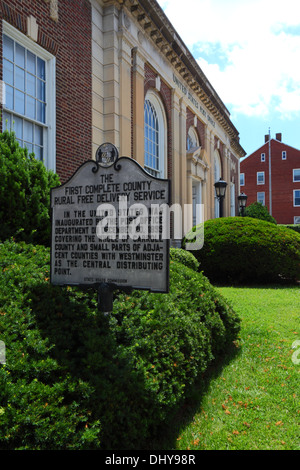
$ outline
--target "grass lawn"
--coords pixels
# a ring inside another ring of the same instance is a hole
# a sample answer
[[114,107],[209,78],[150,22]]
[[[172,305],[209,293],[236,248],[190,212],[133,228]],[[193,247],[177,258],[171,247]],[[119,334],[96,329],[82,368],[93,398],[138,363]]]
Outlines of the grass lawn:
[[242,329],[235,353],[224,359],[221,364],[211,370],[194,390],[192,395],[178,415],[173,419],[174,428],[165,448],[183,450],[300,450],[300,404],[299,399],[300,345],[296,345],[296,349],[291,348],[296,340],[300,341],[300,289],[296,287],[274,287],[250,288],[222,287],[218,289],[232,304],[242,320]]

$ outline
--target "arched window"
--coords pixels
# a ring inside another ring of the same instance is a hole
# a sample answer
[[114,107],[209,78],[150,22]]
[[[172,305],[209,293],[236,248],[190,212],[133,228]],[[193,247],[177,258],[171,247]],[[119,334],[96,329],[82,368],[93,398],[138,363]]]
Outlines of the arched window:
[[[221,160],[219,152],[216,150],[214,154],[214,181],[217,182],[221,177]],[[218,199],[215,193],[215,218],[217,218],[220,216],[219,203]]]
[[166,119],[162,103],[156,94],[151,91],[146,96],[144,107],[144,169],[154,176],[160,178],[164,178],[166,165],[165,163],[166,155]]
[[190,127],[188,132],[187,141],[187,150],[189,150],[192,148],[198,147],[200,145],[197,133],[194,127]]

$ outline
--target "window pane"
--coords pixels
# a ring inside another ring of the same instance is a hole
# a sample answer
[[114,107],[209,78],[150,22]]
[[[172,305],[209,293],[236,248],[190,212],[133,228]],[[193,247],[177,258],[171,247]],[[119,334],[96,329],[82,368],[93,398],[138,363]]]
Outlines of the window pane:
[[45,123],[45,104],[41,102],[37,101],[37,120],[43,123]]
[[23,121],[21,118],[14,116],[13,119],[13,129],[15,132],[17,138],[21,140],[23,140]]
[[43,80],[45,80],[46,79],[45,74],[45,61],[44,61],[38,57],[37,58],[37,77]]
[[27,96],[26,103],[26,115],[31,118],[34,119],[36,119],[36,101],[34,98]]
[[4,59],[3,64],[3,79],[6,84],[13,85],[13,79],[14,81],[13,73],[14,67],[12,63]]
[[38,160],[42,160],[43,158],[42,152],[42,148],[38,146],[35,145],[34,148],[35,158]]
[[26,90],[27,94],[28,94],[35,97],[36,95],[36,78],[32,75],[28,73],[27,74],[26,81],[27,79],[26,86]]
[[25,94],[17,90],[15,90],[15,105],[14,107],[15,111],[21,114],[24,114],[25,112]]
[[38,79],[37,82],[37,98],[42,101],[45,101],[45,82],[42,81]]
[[29,51],[27,51],[27,71],[34,75],[36,75],[36,58],[35,54],[34,54]]
[[24,70],[18,67],[15,67],[15,87],[22,91],[25,91],[25,74]]
[[29,150],[28,151],[29,154],[33,152],[33,145],[31,143],[25,142],[24,143],[24,149],[25,147]]
[[5,87],[5,104],[6,108],[13,110],[14,106],[14,97],[13,88],[7,85]]
[[3,38],[3,56],[9,60],[13,62],[14,60],[14,44],[13,40],[8,37],[4,35]]
[[34,141],[37,145],[42,146],[43,144],[43,128],[39,126],[35,125],[35,136]]
[[10,130],[11,128],[11,118],[10,114],[9,114],[5,112],[3,112],[2,127],[3,130],[7,129]]
[[33,124],[27,121],[24,121],[24,141],[32,143],[33,141]]
[[15,45],[16,48],[15,51],[16,52],[15,61],[16,64],[24,69],[25,67],[25,48],[20,45],[17,42]]

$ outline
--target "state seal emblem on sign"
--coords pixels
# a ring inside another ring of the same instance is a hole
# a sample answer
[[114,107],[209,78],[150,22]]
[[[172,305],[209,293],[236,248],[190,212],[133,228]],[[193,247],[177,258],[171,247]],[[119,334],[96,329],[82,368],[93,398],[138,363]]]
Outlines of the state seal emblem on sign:
[[117,148],[112,144],[110,143],[106,143],[101,145],[98,149],[96,153],[96,160],[99,164],[102,167],[107,168],[113,165],[117,161],[119,156]]

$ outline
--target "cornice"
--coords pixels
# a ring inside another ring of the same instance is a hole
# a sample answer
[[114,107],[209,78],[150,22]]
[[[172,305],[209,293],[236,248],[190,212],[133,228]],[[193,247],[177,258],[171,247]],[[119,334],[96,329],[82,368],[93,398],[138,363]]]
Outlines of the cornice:
[[241,146],[239,142],[239,134],[232,122],[230,118],[230,113],[215,90],[186,46],[156,0],[101,0],[104,5],[116,4],[120,7],[125,7],[138,23],[143,31],[150,39],[164,56],[174,69],[183,79],[190,89],[194,92],[224,130],[226,131],[230,138],[231,147],[242,157],[246,155],[245,151]]

